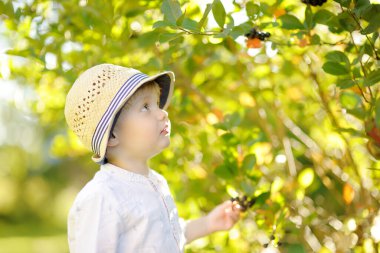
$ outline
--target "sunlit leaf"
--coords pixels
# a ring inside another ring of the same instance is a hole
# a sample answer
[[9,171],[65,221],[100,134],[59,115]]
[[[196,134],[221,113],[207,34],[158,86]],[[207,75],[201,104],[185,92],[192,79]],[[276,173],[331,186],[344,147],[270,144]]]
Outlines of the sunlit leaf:
[[254,166],[256,163],[256,156],[253,154],[249,154],[245,156],[241,167],[243,169],[241,170],[247,171],[252,170]]
[[219,0],[214,0],[212,6],[212,12],[215,20],[221,29],[222,28],[223,28],[225,23],[226,15],[226,13],[223,5],[221,1]]
[[161,8],[161,10],[164,15],[164,20],[173,25],[177,25],[176,24],[177,19],[181,17],[182,13],[181,9],[180,4],[177,0],[163,0]]
[[345,75],[349,73],[349,69],[345,66],[339,63],[330,61],[328,61],[323,64],[322,68],[325,72],[330,74],[333,75]]
[[287,29],[303,29],[305,28],[298,18],[295,16],[290,14],[286,14],[279,17],[279,18],[282,22],[282,28]]
[[303,170],[302,170],[298,176],[298,181],[300,185],[304,188],[306,188],[310,186],[313,183],[314,179],[314,170],[311,168],[307,168]]
[[368,76],[364,78],[364,85],[366,86],[370,86],[374,85],[379,82],[380,82],[380,69],[376,69],[378,70],[375,70],[371,72],[367,75]]

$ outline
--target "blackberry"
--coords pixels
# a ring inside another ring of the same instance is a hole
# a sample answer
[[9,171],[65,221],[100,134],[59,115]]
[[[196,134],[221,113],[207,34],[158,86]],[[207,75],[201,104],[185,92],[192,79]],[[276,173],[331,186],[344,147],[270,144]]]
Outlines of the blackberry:
[[249,33],[245,34],[245,38],[246,37],[249,39],[253,39],[257,38],[262,41],[266,40],[265,39],[270,37],[270,33],[268,32],[263,32],[259,31],[255,28],[252,28]]
[[301,3],[310,4],[312,6],[321,6],[328,0],[300,0],[303,2]]
[[235,197],[233,197],[230,199],[232,202],[234,207],[238,208],[240,211],[244,212],[248,210],[249,208],[253,206],[256,201],[256,199],[254,198],[249,198],[245,195],[240,198],[239,196]]

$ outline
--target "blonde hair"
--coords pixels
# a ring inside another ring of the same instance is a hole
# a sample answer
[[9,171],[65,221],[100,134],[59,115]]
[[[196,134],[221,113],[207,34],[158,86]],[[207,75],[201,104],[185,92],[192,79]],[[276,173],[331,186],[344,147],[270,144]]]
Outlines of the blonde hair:
[[139,97],[146,91],[151,91],[157,94],[157,95],[160,99],[161,89],[157,82],[153,81],[149,81],[138,88],[134,94],[126,101],[123,107],[123,108],[128,109],[128,108],[133,102],[135,100]]

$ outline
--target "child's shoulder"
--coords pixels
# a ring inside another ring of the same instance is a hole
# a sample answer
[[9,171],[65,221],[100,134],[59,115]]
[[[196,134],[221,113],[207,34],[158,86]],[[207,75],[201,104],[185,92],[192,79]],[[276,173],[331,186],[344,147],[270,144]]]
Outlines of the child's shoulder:
[[152,174],[161,182],[165,184],[167,184],[167,181],[165,177],[160,173],[153,169],[151,169]]
[[98,201],[102,199],[107,199],[108,202],[113,200],[113,193],[110,179],[102,173],[98,171],[91,180],[87,182],[83,188],[79,191],[76,197],[74,203],[79,204],[86,202],[93,201]]

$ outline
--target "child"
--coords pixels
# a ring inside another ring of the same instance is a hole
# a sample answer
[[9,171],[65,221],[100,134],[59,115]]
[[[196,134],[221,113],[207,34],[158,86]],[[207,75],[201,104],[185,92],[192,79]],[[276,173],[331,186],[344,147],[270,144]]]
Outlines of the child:
[[119,252],[125,253],[152,252],[163,253],[182,252],[185,244],[214,232],[229,229],[239,220],[239,209],[233,208],[231,200],[217,206],[207,215],[198,219],[187,221],[179,219],[176,207],[165,178],[148,166],[148,160],[170,145],[170,122],[166,111],[173,92],[174,74],[168,71],[150,77],[134,69],[108,64],[100,64],[89,69],[79,76],[66,97],[65,116],[68,124],[85,146],[93,151],[92,160],[101,165],[100,169],[78,194],[70,210],[68,217],[68,240],[71,253]]

